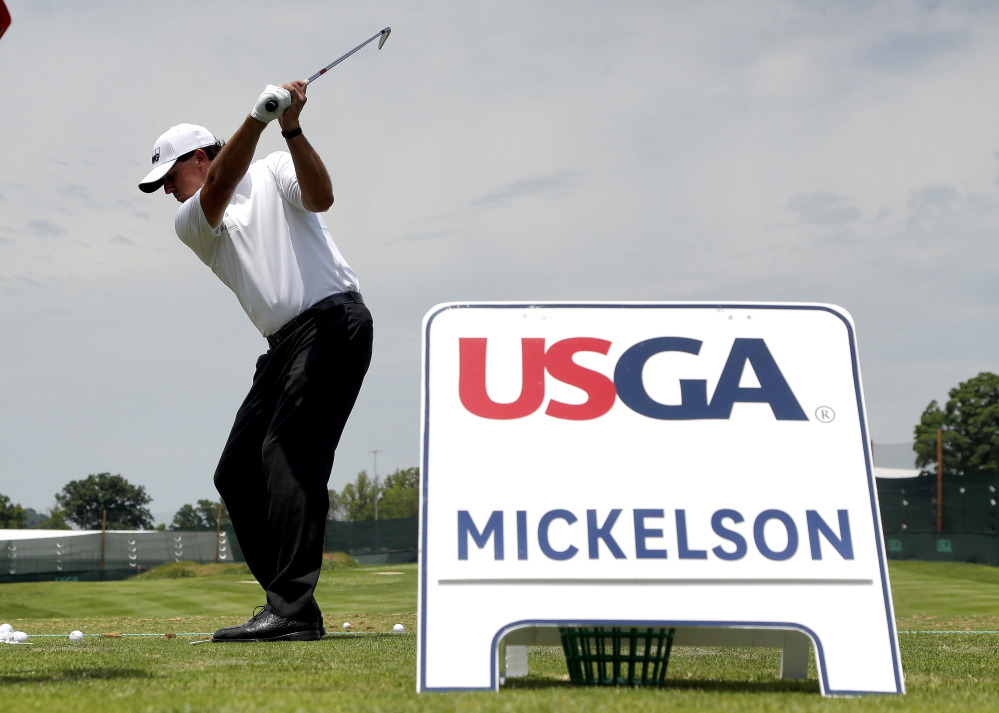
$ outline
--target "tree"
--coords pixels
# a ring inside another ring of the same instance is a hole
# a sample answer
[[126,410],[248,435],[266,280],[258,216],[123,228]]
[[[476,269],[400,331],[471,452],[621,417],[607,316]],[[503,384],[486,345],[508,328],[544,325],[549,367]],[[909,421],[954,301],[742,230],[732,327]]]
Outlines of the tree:
[[31,529],[69,529],[62,511],[57,508],[51,509],[48,514],[38,512],[32,508],[26,508],[26,520],[25,527]]
[[[220,503],[205,499],[199,499],[196,505],[185,504],[177,511],[169,528],[171,530],[202,530],[217,531],[219,524],[219,511]],[[231,524],[228,511],[222,503],[221,518],[222,527]]]
[[119,475],[103,473],[89,475],[86,479],[71,481],[54,497],[64,512],[67,521],[83,529],[100,529],[102,525],[102,514],[107,511],[107,529],[153,529],[153,519],[151,513],[145,506],[151,502],[143,486],[134,486]]
[[406,469],[398,469],[376,487],[374,481],[362,470],[353,483],[348,483],[339,495],[334,489],[330,491],[331,505],[329,519],[343,519],[349,521],[370,521],[375,519],[376,511],[374,499],[378,498],[377,519],[392,519],[413,517],[417,515],[419,504],[419,469],[414,467]]
[[19,504],[13,503],[7,495],[0,494],[0,528],[9,529],[21,529],[25,527],[27,522],[27,514],[24,508]]
[[43,515],[43,529],[59,530],[70,529],[67,519],[65,511],[57,507],[50,509],[46,520]]
[[916,466],[924,468],[937,462],[937,430],[942,431],[943,460],[945,472],[962,473],[967,475],[999,473],[999,375],[983,372],[949,391],[949,399],[942,411],[935,399],[926,407],[914,432],[915,438],[913,448],[917,455]]
[[386,478],[381,489],[381,495],[379,501],[379,519],[387,519],[407,518],[417,516],[419,509],[419,469],[415,467],[404,469],[398,469]]
[[25,508],[25,522],[24,527],[27,529],[42,529],[47,518],[43,514],[39,513],[33,508]]
[[208,528],[194,506],[190,504],[185,504],[176,512],[172,521],[169,527],[170,530],[207,530]]
[[331,489],[328,491],[330,504],[327,519],[329,521],[341,521],[345,519],[345,509],[340,496],[335,489]]
[[345,519],[349,521],[359,521],[374,520],[375,512],[375,499],[376,495],[374,481],[370,479],[365,471],[360,471],[354,483],[348,483],[338,497],[338,501],[343,509]]
[[24,527],[28,529],[38,529],[59,530],[70,529],[63,512],[57,507],[49,510],[47,514],[43,512],[41,513],[32,508],[25,508],[26,520]]

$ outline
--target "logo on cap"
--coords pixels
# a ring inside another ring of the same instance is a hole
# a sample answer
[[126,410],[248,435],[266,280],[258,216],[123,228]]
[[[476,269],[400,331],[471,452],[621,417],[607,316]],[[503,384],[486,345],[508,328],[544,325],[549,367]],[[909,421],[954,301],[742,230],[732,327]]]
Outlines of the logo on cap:
[[152,163],[155,164],[157,163],[160,157],[160,148],[156,147],[153,154],[152,159]]

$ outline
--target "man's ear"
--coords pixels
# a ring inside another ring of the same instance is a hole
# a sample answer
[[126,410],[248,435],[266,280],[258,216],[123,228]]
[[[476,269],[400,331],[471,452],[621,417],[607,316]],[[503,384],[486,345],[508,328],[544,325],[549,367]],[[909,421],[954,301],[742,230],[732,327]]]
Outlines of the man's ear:
[[203,149],[200,148],[195,150],[194,157],[196,164],[199,168],[206,168],[210,161],[207,154]]

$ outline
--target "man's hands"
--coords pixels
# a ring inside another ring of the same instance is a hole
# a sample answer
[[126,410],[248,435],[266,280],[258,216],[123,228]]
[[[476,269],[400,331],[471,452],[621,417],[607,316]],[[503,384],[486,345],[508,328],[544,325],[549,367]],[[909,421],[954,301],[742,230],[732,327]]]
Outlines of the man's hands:
[[292,103],[291,93],[284,87],[278,87],[274,85],[267,85],[251,110],[250,115],[255,119],[265,124],[280,116]]
[[283,131],[290,131],[299,127],[299,117],[304,106],[307,100],[306,94],[306,90],[308,83],[304,81],[294,81],[280,87],[288,92],[290,96],[289,105],[279,117],[279,123]]
[[299,127],[299,116],[307,100],[306,95],[307,81],[295,81],[281,86],[268,85],[258,98],[250,113],[253,118],[265,124],[275,119],[279,119],[282,130],[289,131]]

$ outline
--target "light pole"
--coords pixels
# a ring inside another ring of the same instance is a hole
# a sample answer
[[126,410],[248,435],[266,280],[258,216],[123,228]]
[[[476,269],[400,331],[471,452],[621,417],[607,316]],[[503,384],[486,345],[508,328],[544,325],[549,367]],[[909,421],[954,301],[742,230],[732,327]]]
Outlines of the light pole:
[[375,549],[377,552],[380,548],[380,537],[378,521],[379,480],[377,470],[377,458],[378,450],[372,450],[373,460],[374,486],[375,532]]
[[373,450],[369,451],[373,454],[374,491],[375,521],[378,522],[379,479],[377,469],[377,454],[381,451],[377,450]]

